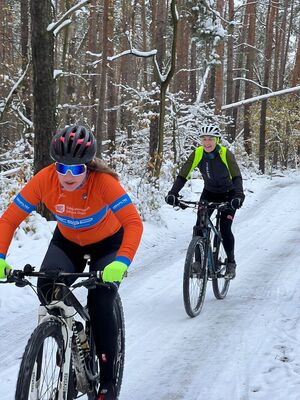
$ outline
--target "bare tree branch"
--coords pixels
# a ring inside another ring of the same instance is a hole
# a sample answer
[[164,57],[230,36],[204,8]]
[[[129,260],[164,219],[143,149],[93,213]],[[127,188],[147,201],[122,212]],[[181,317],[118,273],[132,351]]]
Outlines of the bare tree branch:
[[284,95],[295,92],[300,91],[300,86],[296,86],[296,87],[289,88],[287,89],[281,90],[267,94],[266,94],[259,96],[254,97],[231,104],[225,105],[221,108],[222,111],[225,110],[232,108],[238,107],[258,101],[259,101],[273,97]]
[[64,27],[64,23],[68,18],[68,17],[76,11],[81,8],[85,5],[89,3],[92,0],[81,0],[80,2],[72,7],[57,21],[48,25],[47,31],[52,32],[56,31],[56,35],[58,33],[61,28],[60,29],[60,25],[63,24]]
[[0,121],[1,121],[5,112],[7,108],[10,104],[12,102],[13,96],[17,89],[24,79],[26,75],[29,68],[30,63],[28,63],[25,69],[21,75],[16,83],[12,87],[10,92],[6,98],[1,104],[0,102]]

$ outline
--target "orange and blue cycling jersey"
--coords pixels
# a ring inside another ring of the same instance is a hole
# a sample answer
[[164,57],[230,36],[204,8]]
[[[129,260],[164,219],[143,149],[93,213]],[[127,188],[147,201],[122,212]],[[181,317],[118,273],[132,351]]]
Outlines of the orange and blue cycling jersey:
[[98,242],[114,234],[123,226],[124,232],[122,243],[116,257],[116,261],[121,261],[129,266],[137,250],[142,233],[143,227],[140,217],[130,198],[118,181],[110,174],[89,171],[86,179],[79,189],[72,191],[64,191],[59,183],[54,163],[35,175],[24,187],[0,218],[0,258],[5,258],[14,233],[19,224],[35,209],[39,203],[43,203],[53,214],[57,221],[58,228],[65,238],[82,246]]

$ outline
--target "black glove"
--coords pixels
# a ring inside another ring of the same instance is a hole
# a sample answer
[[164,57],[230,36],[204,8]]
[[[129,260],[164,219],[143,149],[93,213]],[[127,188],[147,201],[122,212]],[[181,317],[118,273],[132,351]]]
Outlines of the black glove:
[[239,209],[242,205],[244,200],[244,198],[236,196],[236,197],[233,198],[230,202],[230,204],[233,210]]
[[174,208],[174,206],[178,206],[179,202],[179,194],[174,192],[172,192],[170,191],[165,198],[166,203],[173,206]]

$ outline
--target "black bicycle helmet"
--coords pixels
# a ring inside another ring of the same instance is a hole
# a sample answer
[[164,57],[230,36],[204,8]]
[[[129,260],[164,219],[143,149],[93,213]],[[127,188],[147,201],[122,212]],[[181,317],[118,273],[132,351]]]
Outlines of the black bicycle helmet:
[[211,136],[220,138],[221,136],[221,132],[219,127],[215,125],[211,124],[207,124],[209,125],[204,125],[200,127],[199,134],[200,137],[207,136]]
[[96,141],[95,137],[85,126],[75,125],[70,127],[65,128],[57,133],[52,139],[50,147],[50,155],[55,161],[69,165],[83,164],[87,163],[93,159],[96,153]]

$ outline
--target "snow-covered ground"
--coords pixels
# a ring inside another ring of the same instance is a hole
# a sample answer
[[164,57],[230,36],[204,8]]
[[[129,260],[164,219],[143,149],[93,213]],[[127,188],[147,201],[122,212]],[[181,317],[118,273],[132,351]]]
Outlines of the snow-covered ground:
[[[140,249],[120,290],[125,311],[126,325],[126,363],[120,400],[299,400],[300,396],[300,232],[300,175],[295,173],[275,178],[257,177],[245,180],[246,200],[242,209],[237,213],[234,224],[238,267],[236,279],[232,282],[226,299],[221,301],[214,298],[209,283],[203,310],[197,318],[191,319],[185,314],[182,297],[182,277],[185,254],[196,217],[192,210],[176,211],[165,204],[160,211],[161,222],[145,223],[145,229]],[[0,285],[1,334],[0,347],[0,400],[13,400],[19,364],[26,343],[35,325],[38,302],[29,288],[18,289],[12,285]],[[21,228],[10,248],[8,260],[16,269],[28,262],[39,266],[54,227],[54,223],[46,223],[40,216],[32,216],[30,222],[35,231],[25,235]],[[197,185],[194,184],[192,197],[197,196]],[[189,193],[189,189],[185,189],[185,198]]]

